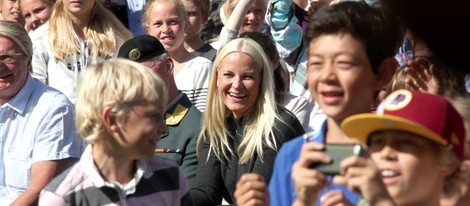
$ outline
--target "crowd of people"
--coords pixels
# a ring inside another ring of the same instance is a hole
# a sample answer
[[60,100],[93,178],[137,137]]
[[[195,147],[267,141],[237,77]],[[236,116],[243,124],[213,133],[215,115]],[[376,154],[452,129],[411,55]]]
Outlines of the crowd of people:
[[[470,30],[464,23],[455,28],[436,18],[439,9],[448,19],[456,18],[458,22],[469,16],[464,8],[470,4],[462,0],[453,0],[446,3],[432,0],[409,3],[405,0],[229,0],[221,3],[213,0],[0,0],[0,205],[238,205],[242,206],[295,205],[466,205],[470,199],[470,72],[463,59],[470,49],[467,41]],[[353,148],[353,152],[336,160],[346,150],[333,154],[328,150],[333,147]],[[215,16],[224,24],[219,28],[208,28],[214,26]],[[424,11],[412,12],[421,4],[426,4]],[[432,30],[437,26],[443,26],[441,31]],[[206,31],[221,31],[211,35]],[[427,20],[436,20],[432,26]]]

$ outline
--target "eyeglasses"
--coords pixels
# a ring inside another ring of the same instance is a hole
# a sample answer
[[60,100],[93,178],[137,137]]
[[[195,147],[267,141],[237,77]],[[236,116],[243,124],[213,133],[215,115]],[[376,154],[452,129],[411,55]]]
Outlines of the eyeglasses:
[[16,62],[17,61],[17,57],[20,56],[24,55],[24,53],[17,53],[13,54],[0,54],[0,62],[1,62],[5,64],[11,64]]

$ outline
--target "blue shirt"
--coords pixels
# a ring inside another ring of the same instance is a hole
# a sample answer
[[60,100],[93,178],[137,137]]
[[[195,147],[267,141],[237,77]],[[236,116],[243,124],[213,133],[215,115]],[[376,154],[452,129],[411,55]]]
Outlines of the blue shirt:
[[127,5],[128,25],[129,29],[133,34],[135,36],[141,35],[146,33],[146,32],[143,27],[142,23],[143,11],[144,5],[145,7],[146,0],[127,0]]
[[31,168],[32,164],[39,161],[64,159],[73,157],[79,158],[83,150],[84,144],[76,131],[74,121],[74,107],[67,97],[58,91],[44,84],[38,80],[28,76],[25,84],[21,90],[11,99],[0,108],[0,205],[8,205],[27,189],[31,182]]
[[[292,178],[291,173],[292,166],[299,158],[302,146],[307,138],[309,138],[316,142],[325,143],[325,133],[328,127],[325,120],[320,130],[318,131],[307,133],[288,142],[283,145],[276,157],[272,177],[269,184],[270,198],[271,206],[281,206],[292,205],[296,197],[295,188]],[[332,176],[327,176],[328,180],[331,184],[321,192],[319,197],[320,197],[327,192],[333,190],[341,190],[348,200],[356,206],[362,198],[359,195],[348,190],[346,186],[332,184]],[[316,205],[320,205],[319,199]]]

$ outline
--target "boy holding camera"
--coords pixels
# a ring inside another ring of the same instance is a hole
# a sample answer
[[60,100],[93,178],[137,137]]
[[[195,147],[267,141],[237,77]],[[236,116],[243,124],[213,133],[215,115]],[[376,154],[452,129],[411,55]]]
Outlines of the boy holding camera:
[[[325,113],[327,118],[320,130],[312,133],[308,133],[283,145],[276,158],[273,175],[269,184],[270,199],[271,205],[299,205],[319,200],[322,205],[350,202],[357,205],[361,200],[360,196],[350,191],[344,186],[331,184],[332,175],[325,175],[310,166],[316,163],[329,163],[332,158],[323,152],[324,144],[351,144],[357,141],[349,137],[341,130],[340,125],[343,120],[351,115],[370,112],[370,107],[374,98],[374,94],[386,85],[390,80],[397,66],[394,56],[400,44],[401,36],[398,23],[395,19],[387,17],[383,11],[371,7],[364,3],[354,2],[344,2],[320,10],[313,15],[305,35],[306,40],[309,44],[307,69],[308,73],[307,78],[310,92]],[[241,205],[255,201],[266,202],[268,196],[261,179],[252,173],[239,179],[236,193],[237,203]],[[304,186],[295,186],[293,180],[300,180]]]
[[342,122],[341,127],[347,135],[357,138],[364,144],[368,145],[370,157],[355,156],[349,157],[341,162],[341,176],[335,176],[334,183],[347,185],[351,190],[359,193],[372,205],[439,205],[439,199],[442,192],[452,191],[455,182],[459,176],[460,171],[460,162],[464,157],[465,131],[462,118],[451,104],[443,97],[421,92],[404,90],[398,90],[387,97],[379,107],[377,114],[360,114],[351,116]]

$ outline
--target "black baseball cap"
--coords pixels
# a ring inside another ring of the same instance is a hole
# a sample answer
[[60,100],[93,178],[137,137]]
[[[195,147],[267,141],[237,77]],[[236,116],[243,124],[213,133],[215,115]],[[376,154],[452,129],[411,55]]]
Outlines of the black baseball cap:
[[141,62],[161,55],[167,52],[157,38],[150,35],[141,35],[128,40],[119,48],[118,57],[123,58],[129,59],[134,61]]

